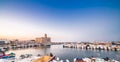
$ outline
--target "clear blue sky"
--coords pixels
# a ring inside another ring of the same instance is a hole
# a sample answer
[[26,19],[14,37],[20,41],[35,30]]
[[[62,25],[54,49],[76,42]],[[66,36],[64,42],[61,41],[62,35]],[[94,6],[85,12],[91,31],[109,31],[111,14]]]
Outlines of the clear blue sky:
[[120,0],[4,0],[0,0],[0,37],[3,38],[16,39],[14,38],[23,39],[33,39],[36,37],[43,36],[44,32],[48,34],[48,36],[52,37],[52,41],[95,41],[95,40],[99,41],[103,41],[120,40]]

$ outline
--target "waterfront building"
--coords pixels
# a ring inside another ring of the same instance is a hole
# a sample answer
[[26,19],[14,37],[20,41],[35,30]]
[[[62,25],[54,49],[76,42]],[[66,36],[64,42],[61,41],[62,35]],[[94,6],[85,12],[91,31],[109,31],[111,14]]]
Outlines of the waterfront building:
[[108,46],[106,47],[112,46],[112,42],[95,42],[94,45],[101,45]]
[[43,43],[50,43],[51,42],[51,38],[46,36],[48,35],[46,34],[45,33],[44,37],[40,37],[36,38],[36,42]]

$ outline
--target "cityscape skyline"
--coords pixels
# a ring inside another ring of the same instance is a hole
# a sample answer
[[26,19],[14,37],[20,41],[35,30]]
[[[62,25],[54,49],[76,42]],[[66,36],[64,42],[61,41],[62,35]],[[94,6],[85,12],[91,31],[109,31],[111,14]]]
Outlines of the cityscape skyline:
[[23,1],[23,0],[18,1],[10,0],[12,1],[6,0],[7,1],[1,0],[0,1],[0,38],[17,39],[27,40],[30,39],[35,39],[36,37],[40,37],[44,35],[46,33],[50,37],[52,41],[115,41],[113,40],[118,41],[120,40],[120,5],[119,0],[84,0],[86,1],[80,0],[39,0],[40,1],[36,0]]

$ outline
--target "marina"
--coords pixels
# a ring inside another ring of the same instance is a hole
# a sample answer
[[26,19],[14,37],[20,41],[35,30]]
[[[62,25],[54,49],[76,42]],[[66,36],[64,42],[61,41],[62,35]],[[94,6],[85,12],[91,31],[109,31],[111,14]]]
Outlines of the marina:
[[[120,45],[118,44],[114,44],[111,42],[93,42],[95,43],[89,42],[60,42],[62,43],[51,42],[50,38],[48,37],[47,39],[47,35],[45,33],[45,37],[43,37],[37,38],[37,41],[33,40],[26,41],[22,41],[14,40],[16,41],[1,40],[0,53],[1,51],[0,56],[0,62],[118,62],[120,61],[119,57],[120,59]],[[49,41],[47,41],[48,38]],[[42,38],[42,42],[41,40]]]
[[[46,47],[44,46],[40,47],[24,48],[11,49],[5,53],[7,54],[11,52],[13,52],[17,55],[16,56],[15,58],[20,58],[22,54],[23,55],[30,54],[30,55],[29,57],[25,57],[23,56],[24,58],[22,59],[14,59],[15,62],[21,62],[23,61],[27,62],[31,62],[36,59],[38,59],[49,54],[49,53],[53,53],[56,57],[56,60],[53,60],[53,62],[74,62],[78,60],[82,61],[83,60],[87,62],[91,62],[91,57],[96,59],[95,60],[94,62],[104,62],[106,57],[110,58],[108,59],[110,60],[105,62],[107,62],[118,62],[120,61],[119,57],[120,59],[120,52],[113,51],[109,51],[101,50],[102,51],[97,50],[93,50],[79,49],[63,48],[63,45],[51,45],[50,47]],[[60,52],[61,51],[63,52]]]
[[0,62],[120,62],[120,11],[120,0],[18,0],[0,0]]

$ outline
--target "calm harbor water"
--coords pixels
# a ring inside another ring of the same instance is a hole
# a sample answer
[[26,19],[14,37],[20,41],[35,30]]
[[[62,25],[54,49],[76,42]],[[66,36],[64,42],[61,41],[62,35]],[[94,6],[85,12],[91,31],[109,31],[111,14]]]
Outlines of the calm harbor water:
[[77,57],[81,58],[86,57],[91,57],[91,56],[103,58],[106,57],[110,57],[108,58],[114,59],[120,61],[120,51],[116,52],[118,51],[108,51],[100,50],[102,51],[96,50],[85,50],[77,49],[67,48],[63,48],[63,46],[61,45],[53,45],[49,47],[44,47],[30,48],[22,49],[10,50],[5,53],[9,53],[12,52],[16,53],[17,57],[18,57],[22,54],[33,54],[34,55],[39,54],[43,55],[47,54],[52,53],[58,57],[63,60],[68,59],[72,62],[73,62],[73,59]]

